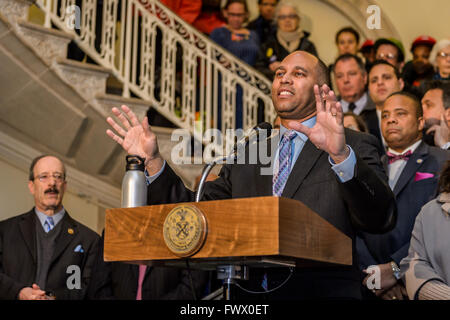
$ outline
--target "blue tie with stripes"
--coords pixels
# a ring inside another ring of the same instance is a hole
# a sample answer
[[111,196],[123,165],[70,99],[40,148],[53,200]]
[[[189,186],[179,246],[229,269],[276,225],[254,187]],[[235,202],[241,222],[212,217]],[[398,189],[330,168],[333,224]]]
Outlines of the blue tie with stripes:
[[[278,171],[273,177],[273,196],[281,196],[288,178],[290,171],[291,165],[292,144],[293,140],[297,135],[296,131],[290,130],[283,134],[280,145],[279,154],[279,164]],[[268,276],[265,272],[261,285],[265,291],[268,291]]]
[[288,178],[290,172],[291,164],[292,145],[292,141],[297,135],[296,131],[290,130],[283,134],[280,145],[279,156],[279,164],[278,171],[273,177],[273,195],[277,196],[281,196]]
[[53,229],[55,225],[54,222],[53,218],[51,217],[47,217],[44,224],[44,228],[46,233],[47,233]]

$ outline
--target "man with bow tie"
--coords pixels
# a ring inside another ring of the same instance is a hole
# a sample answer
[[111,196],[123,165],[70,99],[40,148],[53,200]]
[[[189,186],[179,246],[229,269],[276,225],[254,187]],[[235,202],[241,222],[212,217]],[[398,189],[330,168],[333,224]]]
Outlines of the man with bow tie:
[[[422,206],[436,196],[438,180],[438,175],[449,156],[448,151],[429,146],[422,141],[422,131],[424,124],[422,107],[419,102],[413,95],[403,92],[397,92],[390,95],[384,103],[381,115],[381,129],[388,148],[387,154],[381,158],[388,174],[389,185],[395,194],[398,208],[398,217],[396,227],[390,232],[380,235],[376,235],[364,233],[357,240],[357,249],[360,260],[360,266],[364,269],[372,265],[378,265],[381,272],[381,288],[372,290],[376,295],[385,299],[402,299],[406,294],[401,280],[398,266],[401,260],[407,255],[412,231],[416,217]],[[365,286],[370,275],[363,280]],[[371,273],[365,269],[364,272]]]

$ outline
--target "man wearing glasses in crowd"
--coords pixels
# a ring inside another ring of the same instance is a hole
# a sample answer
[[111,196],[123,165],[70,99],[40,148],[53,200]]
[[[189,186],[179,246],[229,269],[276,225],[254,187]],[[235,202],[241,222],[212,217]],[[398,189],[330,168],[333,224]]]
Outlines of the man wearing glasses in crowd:
[[65,167],[61,160],[53,156],[44,155],[36,158],[31,163],[29,175],[28,187],[34,199],[35,207],[28,212],[0,222],[0,299],[39,300],[51,300],[55,299],[76,300],[85,298],[91,275],[91,271],[97,254],[100,237],[93,231],[71,218],[63,206],[62,201],[67,185]]

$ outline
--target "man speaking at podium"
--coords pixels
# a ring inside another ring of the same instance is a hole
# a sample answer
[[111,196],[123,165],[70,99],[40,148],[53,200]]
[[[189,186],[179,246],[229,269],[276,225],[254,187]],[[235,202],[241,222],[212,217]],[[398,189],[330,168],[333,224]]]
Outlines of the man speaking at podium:
[[[261,299],[360,299],[360,276],[355,258],[355,234],[357,230],[373,233],[385,233],[394,227],[397,213],[394,197],[390,189],[377,152],[378,141],[372,136],[344,129],[342,108],[335,95],[330,89],[327,68],[324,63],[312,55],[303,51],[297,51],[286,57],[276,71],[272,87],[272,98],[274,106],[281,119],[280,139],[276,153],[273,175],[262,175],[257,164],[227,164],[222,167],[219,178],[205,185],[203,200],[212,200],[276,195],[301,201],[353,240],[353,265],[321,268],[295,269],[290,279],[278,290],[258,295]],[[128,107],[122,105],[122,111],[113,107],[113,114],[122,122],[123,128],[110,117],[106,120],[117,133],[107,130],[107,134],[128,152],[144,157],[149,184],[148,193],[148,204],[157,204],[194,201],[194,193],[186,188],[179,178],[160,156],[156,137],[149,127],[147,117],[141,123]],[[270,291],[284,281],[290,273],[282,268],[264,270],[250,269],[250,281],[241,284],[254,291]],[[267,285],[262,285],[263,274],[267,274]],[[248,299],[253,296],[242,296]]]

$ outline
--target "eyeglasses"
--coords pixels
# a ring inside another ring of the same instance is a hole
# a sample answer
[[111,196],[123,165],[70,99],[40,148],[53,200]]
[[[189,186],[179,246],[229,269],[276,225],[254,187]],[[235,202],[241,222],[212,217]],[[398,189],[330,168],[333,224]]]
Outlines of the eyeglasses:
[[377,55],[377,59],[381,59],[385,58],[390,59],[395,59],[396,57],[396,55],[391,53],[383,54],[385,53],[381,53]]
[[296,19],[299,17],[295,14],[292,14],[288,15],[279,15],[278,18],[279,20],[292,19]]
[[439,52],[437,55],[437,57],[446,58],[446,57],[450,57],[450,53],[443,52]]
[[49,174],[42,174],[35,177],[36,180],[37,178],[40,182],[44,182],[44,183],[48,182],[51,177],[57,182],[59,183],[65,180],[65,175],[60,173],[55,173],[51,175]]

